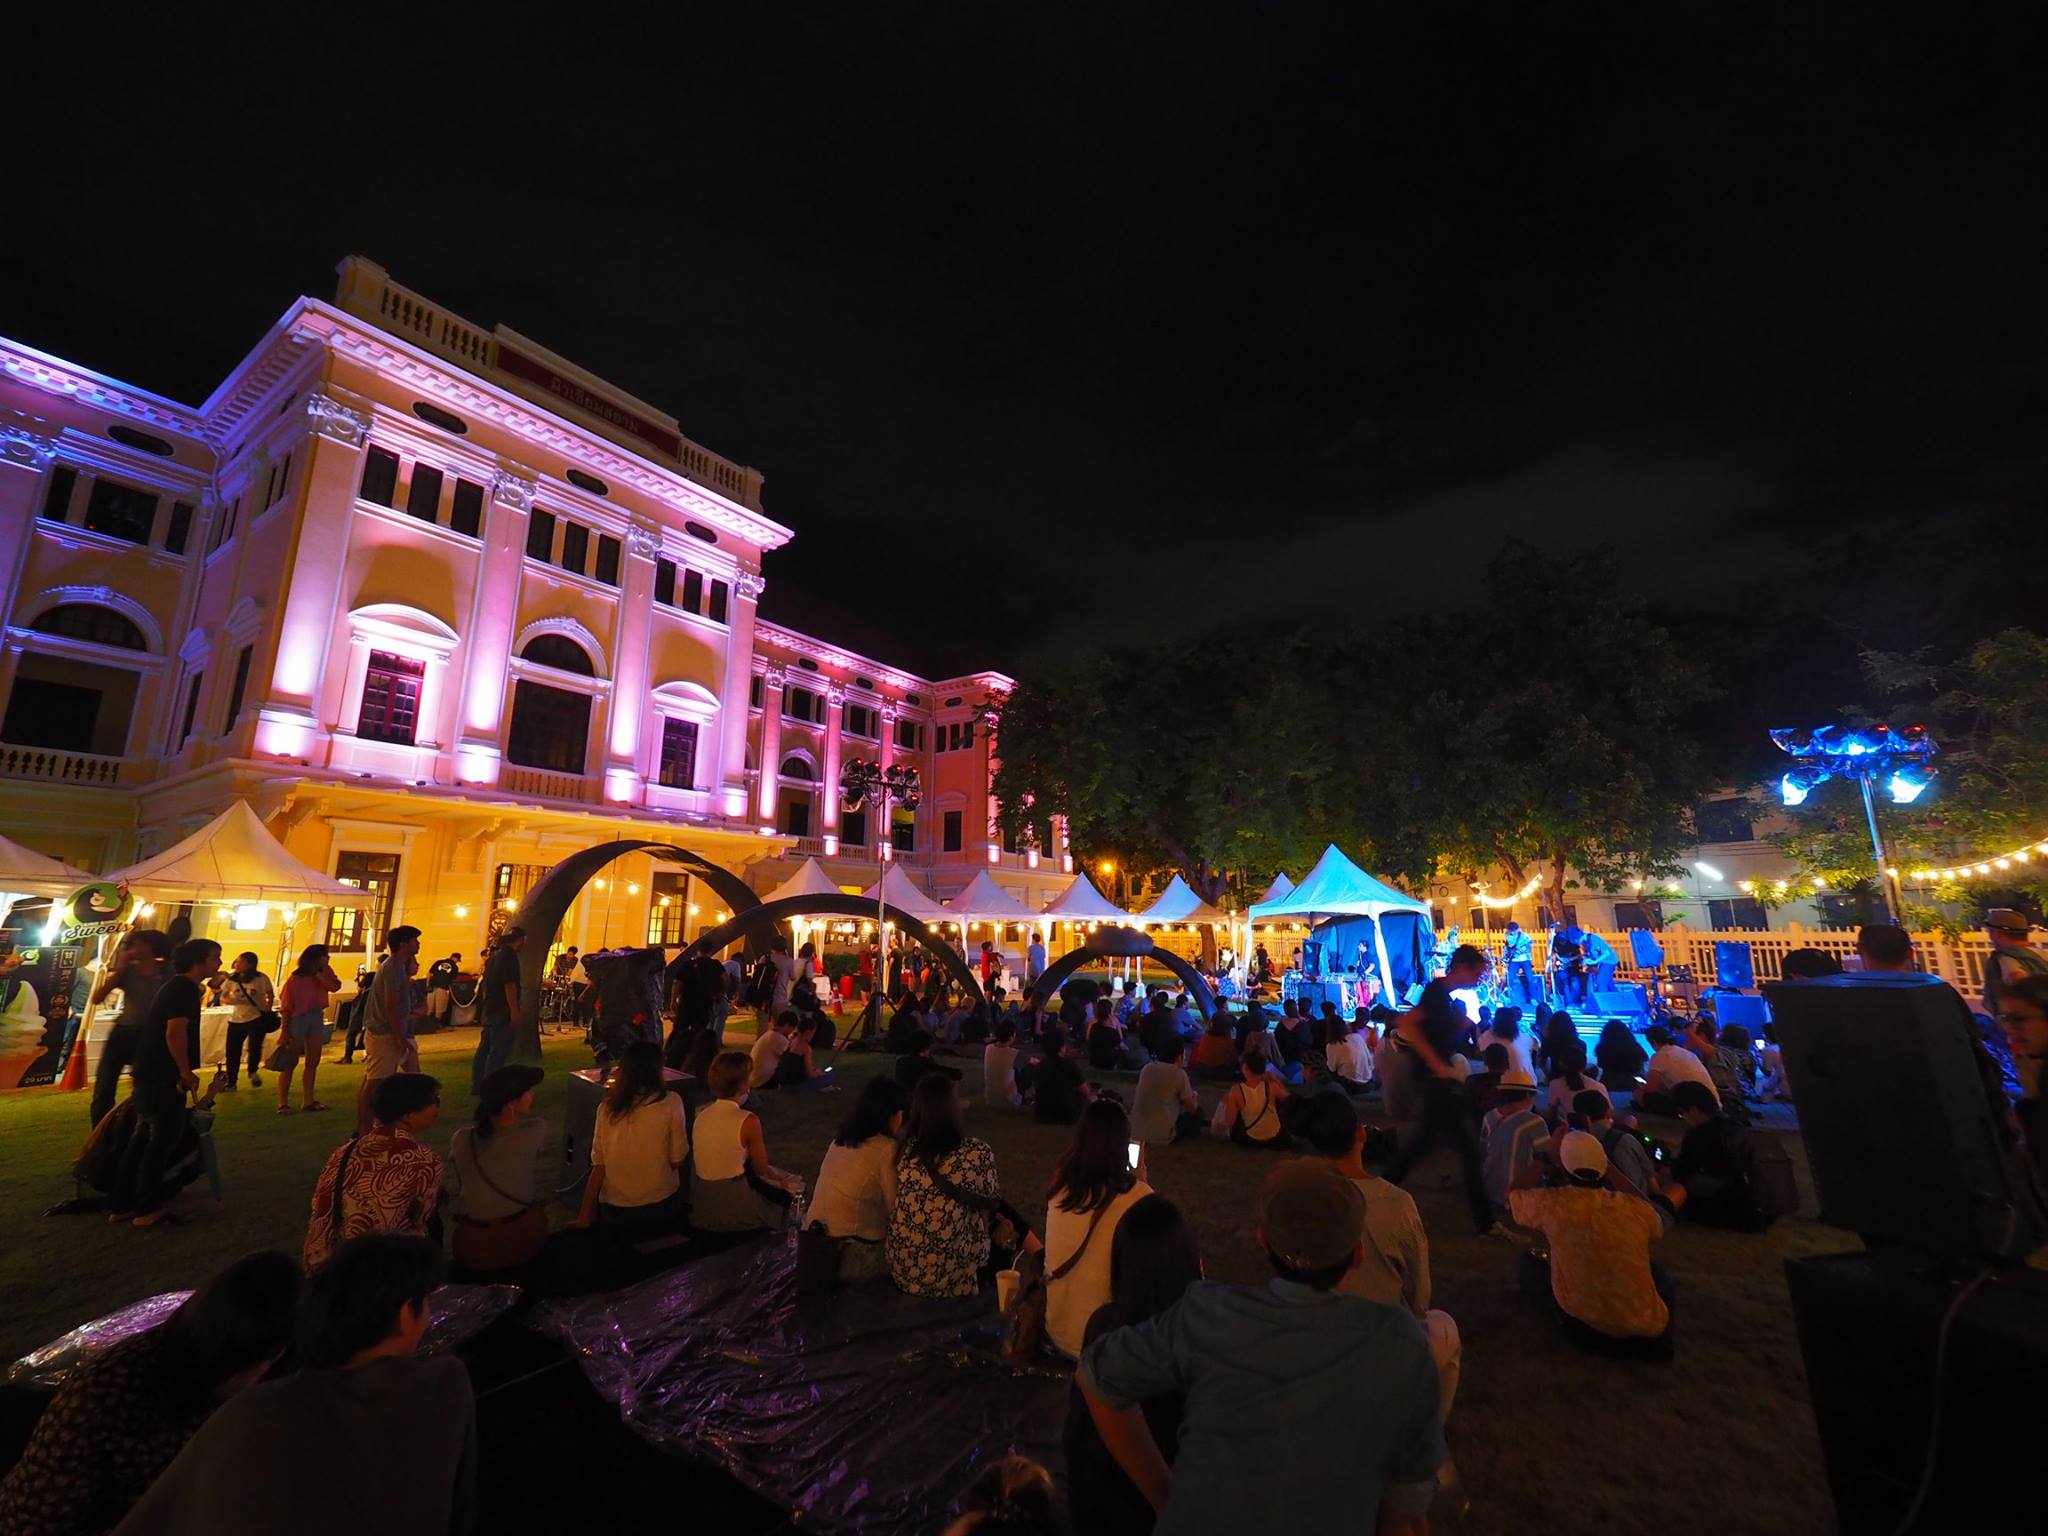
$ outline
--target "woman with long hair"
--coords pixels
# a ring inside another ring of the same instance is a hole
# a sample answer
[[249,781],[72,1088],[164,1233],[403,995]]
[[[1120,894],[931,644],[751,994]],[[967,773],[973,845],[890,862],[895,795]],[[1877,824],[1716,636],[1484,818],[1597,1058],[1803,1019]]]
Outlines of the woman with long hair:
[[1583,1043],[1575,1039],[1570,1047],[1562,1047],[1553,1059],[1557,1074],[1549,1080],[1546,1097],[1548,1117],[1553,1125],[1563,1124],[1570,1114],[1575,1096],[1582,1091],[1592,1091],[1612,1100],[1606,1085],[1587,1072],[1587,1056]]
[[666,1085],[661,1048],[649,1041],[635,1041],[620,1056],[596,1118],[591,1147],[591,1167],[575,1227],[587,1227],[600,1217],[608,1228],[640,1229],[674,1226],[688,1207],[679,1172],[691,1149],[683,1103]]
[[[303,1279],[298,1262],[283,1252],[263,1251],[238,1259],[209,1278],[161,1325],[90,1355],[67,1379],[41,1417],[21,1458],[0,1482],[0,1531],[9,1536],[88,1536],[113,1529],[217,1407],[268,1372],[291,1340]],[[250,1456],[266,1456],[273,1448],[252,1446]]]
[[1110,1243],[1122,1218],[1136,1202],[1153,1193],[1144,1179],[1144,1151],[1131,1139],[1129,1119],[1121,1103],[1099,1098],[1084,1108],[1069,1145],[1056,1167],[1049,1187],[1045,1237],[1047,1288],[1045,1327],[1047,1339],[1068,1359],[1078,1359],[1089,1318],[1110,1298]]
[[[1109,1252],[1109,1295],[1087,1322],[1082,1345],[1116,1329],[1142,1323],[1172,1308],[1203,1273],[1194,1230],[1171,1200],[1150,1193],[1130,1206],[1118,1223]],[[1077,1530],[1138,1536],[1152,1530],[1156,1514],[1102,1442],[1078,1385],[1071,1388],[1064,1440],[1072,1512]],[[1169,1465],[1176,1453],[1185,1397],[1175,1394],[1145,1401],[1141,1408],[1154,1441]]]
[[301,1060],[304,1066],[301,1110],[321,1113],[329,1108],[316,1097],[315,1081],[325,1040],[325,1016],[328,999],[341,988],[341,982],[330,965],[328,945],[312,944],[302,951],[293,972],[285,981],[278,1004],[283,1023],[281,1045],[289,1045],[297,1055],[278,1070],[278,1114],[289,1114],[292,1075]]
[[909,1105],[909,1094],[891,1077],[871,1076],[841,1124],[824,1157],[804,1225],[840,1240],[838,1278],[853,1284],[882,1274],[886,1267],[884,1244],[897,1197],[896,1142]]
[[[1616,1092],[1632,1092],[1640,1089],[1648,1055],[1628,1025],[1620,1020],[1610,1018],[1603,1026],[1595,1048],[1594,1055],[1601,1079],[1611,1095]],[[1569,1016],[1561,1010],[1553,1016],[1553,1024],[1561,1017],[1570,1025]]]

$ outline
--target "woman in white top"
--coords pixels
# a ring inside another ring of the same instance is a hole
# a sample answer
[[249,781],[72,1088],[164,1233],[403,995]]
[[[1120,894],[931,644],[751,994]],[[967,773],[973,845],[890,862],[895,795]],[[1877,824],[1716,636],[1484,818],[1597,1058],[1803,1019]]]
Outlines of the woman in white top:
[[1287,1087],[1268,1069],[1264,1035],[1250,1035],[1240,1062],[1240,1080],[1230,1088],[1219,1105],[1214,1122],[1235,1143],[1270,1150],[1291,1150],[1291,1138],[1282,1130],[1281,1107],[1288,1095]]
[[660,1046],[639,1040],[623,1052],[596,1118],[591,1149],[592,1164],[576,1226],[585,1228],[601,1213],[606,1225],[637,1228],[675,1225],[687,1209],[679,1172],[690,1151],[683,1100],[666,1085]]
[[271,981],[260,969],[259,957],[251,951],[236,956],[228,975],[222,979],[219,991],[221,1003],[230,1009],[226,1048],[227,1090],[237,1088],[240,1060],[246,1049],[251,1087],[261,1086],[259,1072],[263,1039],[276,1021],[274,1016],[275,996]]
[[759,1118],[739,1104],[752,1075],[752,1061],[745,1051],[723,1051],[711,1062],[706,1083],[715,1097],[698,1111],[694,1124],[691,1223],[697,1230],[730,1232],[781,1228],[785,1213],[804,1181],[770,1164]]
[[1488,1027],[1478,1038],[1478,1049],[1482,1056],[1488,1045],[1498,1043],[1506,1047],[1510,1054],[1512,1065],[1535,1078],[1532,1036],[1520,1026],[1521,1014],[1518,1008],[1506,1006],[1496,1010]]
[[1022,1107],[1024,1100],[1017,1081],[1017,1071],[1020,1053],[1015,1044],[1016,1025],[1010,1018],[998,1018],[992,1027],[992,1040],[983,1048],[984,1096],[988,1103]]
[[893,1077],[871,1076],[826,1151],[804,1225],[840,1239],[838,1277],[842,1283],[857,1283],[886,1273],[884,1240],[897,1195],[896,1158],[898,1137],[908,1105],[908,1093]]
[[1549,1081],[1547,1093],[1547,1115],[1553,1126],[1562,1125],[1572,1112],[1574,1099],[1580,1091],[1594,1091],[1611,1101],[1611,1094],[1606,1086],[1587,1072],[1587,1054],[1582,1043],[1574,1048],[1567,1046],[1561,1072]]
[[1331,1037],[1325,1047],[1325,1061],[1331,1074],[1347,1083],[1364,1084],[1372,1080],[1372,1056],[1362,1040],[1351,1033],[1351,1025],[1339,1017],[1331,1021]]
[[1087,1104],[1049,1186],[1044,1262],[1047,1283],[1045,1325],[1047,1338],[1067,1359],[1079,1358],[1089,1320],[1111,1296],[1111,1247],[1116,1225],[1132,1205],[1152,1192],[1144,1177],[1143,1148],[1133,1164],[1129,1121],[1121,1104],[1100,1098]]

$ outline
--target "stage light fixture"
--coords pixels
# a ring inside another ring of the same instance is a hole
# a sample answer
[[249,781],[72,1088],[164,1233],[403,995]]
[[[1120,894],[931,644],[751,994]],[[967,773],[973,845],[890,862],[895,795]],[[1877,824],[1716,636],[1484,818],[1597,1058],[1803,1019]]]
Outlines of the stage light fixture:
[[1913,804],[1927,788],[1931,780],[1932,772],[1915,766],[1907,766],[1896,769],[1891,775],[1886,786],[1894,804]]

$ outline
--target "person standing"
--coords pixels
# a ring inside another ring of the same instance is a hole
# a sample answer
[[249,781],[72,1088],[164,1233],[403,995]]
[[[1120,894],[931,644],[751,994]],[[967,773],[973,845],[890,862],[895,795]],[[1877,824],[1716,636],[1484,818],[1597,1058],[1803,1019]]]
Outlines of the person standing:
[[[342,987],[329,962],[329,948],[323,944],[313,944],[304,949],[291,976],[286,979],[280,1001],[285,1040],[295,1046],[304,1062],[302,1109],[307,1112],[325,1112],[329,1107],[317,1099],[315,1083],[323,1046],[327,999]],[[290,1087],[296,1062],[288,1063],[278,1073],[278,1114],[290,1113]]]
[[1586,973],[1586,986],[1590,997],[1612,990],[1619,956],[1601,934],[1589,930],[1584,932],[1582,938],[1582,950]]
[[399,1072],[417,1073],[419,1065],[414,1026],[411,977],[416,966],[421,930],[404,924],[389,931],[385,940],[389,955],[372,980],[362,1006],[362,1027],[365,1037],[367,1061],[357,1100],[358,1131],[367,1131],[371,1123],[371,1097],[377,1082]]
[[1522,929],[1517,921],[1510,919],[1504,932],[1502,953],[1506,972],[1506,989],[1513,1002],[1525,1007],[1532,1005],[1538,995],[1533,970],[1533,942],[1530,935]]
[[1477,946],[1461,945],[1448,957],[1445,974],[1428,983],[1417,1008],[1401,1017],[1395,1029],[1419,1070],[1420,1114],[1414,1137],[1405,1142],[1386,1171],[1388,1181],[1397,1185],[1440,1136],[1450,1138],[1460,1158],[1469,1208],[1479,1234],[1506,1236],[1506,1229],[1496,1222],[1486,1186],[1482,1150],[1472,1116],[1468,1113],[1463,1086],[1450,1062],[1466,1024],[1450,993],[1476,986],[1491,962]]
[[2025,915],[2011,908],[1992,908],[1985,913],[1983,927],[1992,947],[1985,964],[1983,991],[1983,1012],[1995,1019],[1999,1016],[2002,996],[2008,984],[2022,977],[2048,975],[2048,960],[2031,944],[2030,925]]
[[521,953],[527,936],[523,928],[515,924],[504,929],[487,962],[480,987],[479,1006],[481,1021],[480,1038],[472,1065],[472,1094],[480,1094],[484,1080],[509,1061],[521,997]]
[[260,1070],[263,1042],[268,1032],[276,1026],[275,993],[269,978],[259,969],[259,958],[253,951],[237,955],[220,987],[220,1002],[231,1009],[226,1041],[226,1092],[237,1090],[240,1062],[246,1048],[250,1086],[261,1087]]
[[1025,971],[1025,987],[1035,988],[1046,967],[1047,954],[1042,934],[1033,928],[1026,952]]
[[170,975],[168,964],[171,948],[167,935],[157,930],[134,930],[122,946],[119,965],[103,978],[90,995],[91,1006],[98,1007],[115,991],[122,992],[123,1006],[103,1042],[90,1108],[91,1124],[96,1127],[113,1107],[117,1097],[120,1076],[131,1064],[156,995]]
[[201,987],[220,972],[220,944],[203,939],[186,941],[172,956],[173,975],[157,992],[135,1048],[132,1095],[138,1120],[115,1204],[132,1213],[132,1225],[142,1229],[159,1223],[165,1214],[162,1186],[169,1159],[184,1128],[186,1095],[199,1087],[195,1068],[200,1052]]

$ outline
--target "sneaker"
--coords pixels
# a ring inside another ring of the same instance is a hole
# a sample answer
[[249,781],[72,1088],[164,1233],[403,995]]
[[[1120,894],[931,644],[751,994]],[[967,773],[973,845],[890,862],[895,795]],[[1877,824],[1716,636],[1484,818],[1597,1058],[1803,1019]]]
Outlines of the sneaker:
[[261,1079],[259,1075],[256,1071],[252,1070],[249,1075],[248,1081],[252,1088],[256,1088],[261,1087]]
[[230,1080],[218,1085],[219,1091],[226,1092],[236,1092],[238,1087],[236,1081]]

